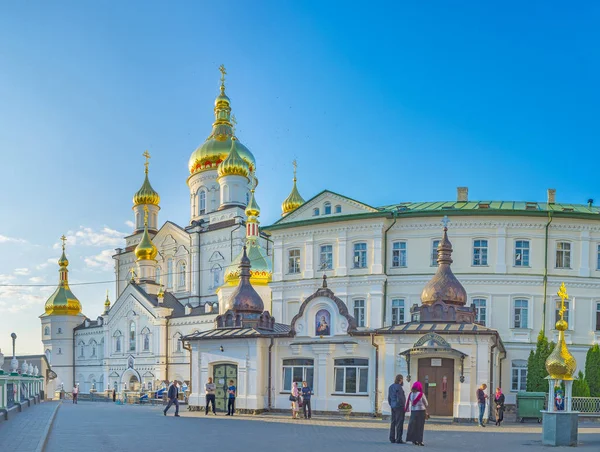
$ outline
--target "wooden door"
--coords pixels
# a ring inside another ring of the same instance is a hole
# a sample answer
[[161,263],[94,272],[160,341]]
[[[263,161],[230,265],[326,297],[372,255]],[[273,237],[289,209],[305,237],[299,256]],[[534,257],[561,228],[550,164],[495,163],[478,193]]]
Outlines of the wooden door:
[[214,366],[213,371],[213,381],[216,385],[215,398],[216,406],[216,410],[221,411],[227,411],[227,404],[228,394],[227,389],[230,385],[230,381],[233,381],[233,385],[237,387],[237,365],[231,364],[219,364]]
[[441,416],[453,416],[453,410],[454,369],[454,359],[440,358],[421,358],[418,362],[418,379],[423,384],[424,392],[427,398],[429,405],[429,414]]

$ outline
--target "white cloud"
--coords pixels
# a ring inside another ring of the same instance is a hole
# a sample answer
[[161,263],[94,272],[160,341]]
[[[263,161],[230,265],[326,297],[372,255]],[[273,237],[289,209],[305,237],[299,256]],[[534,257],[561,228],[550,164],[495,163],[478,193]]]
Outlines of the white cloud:
[[14,281],[15,277],[16,276],[10,275],[0,274],[0,284],[10,284]]
[[18,276],[25,276],[29,274],[30,272],[28,268],[16,268],[13,273]]
[[103,251],[99,254],[84,258],[84,261],[87,266],[94,269],[105,271],[109,271],[114,269],[114,260],[112,256],[115,250],[109,249]]
[[18,287],[14,286],[10,287],[4,286],[0,287],[0,313],[13,313],[27,309],[33,306],[39,307],[40,315],[43,310],[43,306],[46,301],[55,288],[51,287]]
[[45,268],[52,264],[58,265],[57,264],[59,257],[52,257],[54,258],[49,258],[44,262],[42,264],[36,265],[36,270],[40,270]]
[[10,237],[6,236],[0,234],[0,243],[19,243],[23,244],[28,242],[27,241],[23,239]]
[[125,220],[125,225],[133,229],[134,227],[135,229],[135,223],[133,221],[129,220],[127,220],[126,222]]
[[41,276],[36,276],[29,278],[29,280],[32,283],[37,284],[45,282],[45,277]]
[[[66,236],[67,244],[73,246],[79,245],[86,246],[96,246],[100,247],[109,246],[116,247],[123,246],[123,241],[126,234],[104,226],[101,230],[97,231],[92,228],[80,226],[79,231],[69,231]],[[61,243],[57,243],[52,247],[55,249],[60,249],[62,245]]]

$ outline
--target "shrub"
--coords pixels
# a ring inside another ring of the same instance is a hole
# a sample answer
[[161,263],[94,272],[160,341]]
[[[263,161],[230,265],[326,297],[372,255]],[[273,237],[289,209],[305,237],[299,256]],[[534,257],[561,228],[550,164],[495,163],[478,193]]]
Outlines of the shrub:
[[573,397],[590,397],[590,389],[582,371],[579,371],[577,378],[573,383]]
[[545,367],[546,360],[554,348],[554,343],[549,343],[543,331],[540,331],[538,337],[535,351],[531,351],[528,359],[527,372],[527,384],[526,386],[527,392],[548,392],[549,388],[546,378],[548,374]]
[[338,410],[351,410],[352,408],[352,407],[349,403],[343,402],[338,405]]
[[588,385],[592,397],[600,397],[600,348],[597,343],[588,350],[586,357],[585,370],[585,378]]

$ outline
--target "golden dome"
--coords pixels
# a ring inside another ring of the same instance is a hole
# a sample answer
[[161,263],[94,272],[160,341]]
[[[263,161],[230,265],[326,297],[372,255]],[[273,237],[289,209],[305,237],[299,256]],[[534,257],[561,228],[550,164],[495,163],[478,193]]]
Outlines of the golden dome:
[[568,296],[564,283],[562,283],[558,294],[562,299],[561,308],[559,312],[561,318],[556,323],[556,328],[559,332],[558,341],[553,350],[545,362],[545,366],[550,378],[557,380],[572,380],[576,369],[576,360],[569,351],[564,336],[564,331],[568,329],[568,324],[564,319],[564,313],[566,309],[564,301]]
[[242,159],[236,149],[237,139],[233,136],[231,142],[232,143],[231,148],[229,154],[222,162],[218,167],[218,178],[233,175],[237,175],[241,176],[248,177],[249,173],[249,167],[245,160]]
[[299,207],[304,204],[305,200],[301,196],[298,191],[296,183],[296,169],[297,165],[296,161],[293,162],[294,168],[293,187],[291,192],[289,196],[285,200],[282,204],[282,216],[286,215]]
[[65,254],[65,239],[64,235],[61,239],[63,240],[63,251],[61,257],[58,262],[60,268],[59,271],[59,284],[56,290],[45,303],[45,315],[66,315],[75,316],[80,314],[82,310],[81,304],[79,301],[69,288],[68,281],[68,261]]
[[148,204],[158,206],[160,202],[160,197],[158,193],[153,189],[149,181],[148,174],[148,169],[150,154],[146,150],[143,155],[146,157],[145,168],[145,178],[141,188],[136,192],[133,198],[134,207],[136,206]]
[[[251,263],[250,274],[250,282],[254,285],[267,285],[272,279],[272,261],[263,248],[259,246],[256,240],[249,240],[247,243],[247,256]],[[224,280],[229,286],[236,286],[239,282],[243,252],[241,252],[232,262],[225,272]]]
[[438,268],[436,273],[431,280],[427,283],[422,292],[421,299],[423,305],[431,305],[438,301],[442,301],[447,304],[463,306],[466,304],[467,294],[465,289],[455,276],[450,267],[452,262],[451,255],[453,250],[447,235],[447,227],[445,226],[443,230],[443,236],[437,248],[438,256]]
[[252,189],[251,192],[250,200],[245,210],[245,214],[249,217],[255,217],[259,216],[260,212],[260,208],[257,203],[254,194],[254,189]]
[[[215,100],[215,119],[212,132],[205,142],[196,149],[190,157],[188,165],[190,175],[210,170],[216,170],[219,166],[228,156],[232,147],[232,138],[234,135],[231,117],[231,110],[230,101],[225,92],[225,86],[224,81],[225,69],[222,65],[220,69],[222,74],[221,81],[220,93]],[[242,144],[238,140],[235,146],[240,158],[244,160],[248,166],[249,172],[253,172],[256,166],[254,157],[250,151]]]
[[144,222],[144,232],[142,238],[140,242],[135,249],[135,253],[137,260],[154,260],[158,254],[158,250],[152,242],[149,236],[148,231],[148,210],[147,206],[144,206],[145,215]]
[[105,308],[109,308],[111,303],[109,299],[108,289],[107,291],[106,298],[104,304]]

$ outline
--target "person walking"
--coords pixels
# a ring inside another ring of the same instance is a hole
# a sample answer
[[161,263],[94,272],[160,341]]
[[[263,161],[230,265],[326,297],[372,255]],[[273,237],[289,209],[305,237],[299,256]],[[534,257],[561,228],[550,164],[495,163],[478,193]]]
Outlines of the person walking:
[[405,407],[405,412],[411,411],[411,413],[406,438],[406,442],[413,442],[414,445],[424,446],[423,440],[425,420],[428,415],[427,411],[428,405],[427,399],[423,392],[422,384],[417,380],[413,385],[410,393],[407,399]]
[[391,421],[389,437],[390,442],[401,444],[405,442],[402,440],[403,432],[403,426],[405,418],[405,411],[406,397],[402,386],[403,384],[403,375],[398,374],[395,379],[394,383],[388,388],[388,400],[391,410]]
[[233,416],[235,411],[236,388],[236,387],[233,380],[229,380],[228,395],[228,411],[227,415],[229,416]]
[[173,404],[175,405],[175,417],[180,417],[178,413],[179,411],[179,406],[178,397],[179,391],[177,385],[177,380],[174,380],[168,389],[168,395],[167,393],[168,402],[167,406],[163,412],[164,416],[166,416],[168,411]]
[[311,419],[312,414],[311,407],[311,402],[312,388],[309,387],[306,381],[303,381],[301,390],[302,402],[303,413],[305,419]]
[[483,419],[485,412],[486,400],[489,396],[485,393],[487,386],[484,382],[477,390],[476,395],[478,404],[479,412],[478,421],[480,427],[485,427],[484,422],[483,424]]
[[503,415],[505,408],[505,397],[502,392],[501,388],[497,387],[494,398],[495,406],[495,410],[496,426],[500,426],[503,419]]
[[116,402],[116,391],[113,387],[112,394],[112,398],[113,402]]
[[299,391],[297,382],[293,382],[292,389],[290,397],[292,413],[292,418],[294,419],[298,419],[299,406],[298,404],[299,396],[300,392]]
[[206,404],[205,411],[205,415],[208,415],[209,408],[209,404],[212,404],[212,411],[215,416],[216,414],[215,402],[216,394],[216,385],[211,377],[209,376],[208,381],[205,385]]
[[73,404],[77,404],[78,402],[78,394],[79,390],[78,385],[75,385],[73,388],[72,392]]

